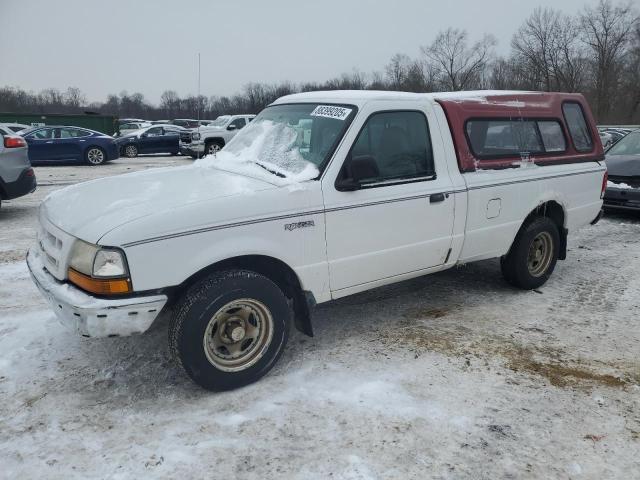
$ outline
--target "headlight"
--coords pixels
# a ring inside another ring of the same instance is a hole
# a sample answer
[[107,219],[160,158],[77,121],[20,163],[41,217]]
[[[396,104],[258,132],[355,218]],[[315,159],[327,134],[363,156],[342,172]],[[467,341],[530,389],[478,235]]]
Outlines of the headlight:
[[191,134],[192,140],[198,141],[196,140],[200,140],[201,136],[200,133],[196,132],[194,132]]
[[97,246],[88,243],[80,240],[76,240],[71,251],[69,266],[75,270],[86,275],[92,275],[94,262],[98,248]]
[[77,239],[71,251],[68,274],[69,281],[86,291],[103,295],[108,295],[128,293],[132,291],[131,283],[124,253],[120,250],[112,248],[103,248]]
[[102,249],[97,251],[93,265],[92,275],[95,277],[121,277],[126,275],[127,271],[123,254],[120,250],[112,250]]

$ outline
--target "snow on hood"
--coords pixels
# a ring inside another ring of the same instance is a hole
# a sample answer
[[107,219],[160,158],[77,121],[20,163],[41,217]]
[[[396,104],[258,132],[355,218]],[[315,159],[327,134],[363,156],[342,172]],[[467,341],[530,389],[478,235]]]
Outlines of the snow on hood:
[[68,233],[91,243],[96,243],[103,235],[117,227],[140,218],[172,210],[187,205],[274,188],[273,185],[248,177],[213,169],[197,169],[190,165],[182,167],[159,168],[99,179],[78,184],[53,192],[45,198],[41,207],[47,217],[52,223]]
[[298,135],[295,129],[284,123],[277,123],[270,120],[259,120],[253,122],[234,137],[232,141],[222,150],[215,155],[207,156],[196,162],[197,166],[204,168],[213,168],[244,175],[278,185],[290,185],[314,179],[319,175],[319,171],[315,165],[302,157],[295,143]]

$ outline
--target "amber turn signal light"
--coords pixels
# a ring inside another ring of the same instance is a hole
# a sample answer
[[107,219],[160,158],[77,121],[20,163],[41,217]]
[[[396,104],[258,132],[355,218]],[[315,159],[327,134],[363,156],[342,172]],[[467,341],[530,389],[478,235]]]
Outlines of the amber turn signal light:
[[71,283],[88,292],[101,295],[112,295],[128,293],[132,291],[130,280],[128,278],[100,279],[85,275],[71,268],[68,271],[68,278]]

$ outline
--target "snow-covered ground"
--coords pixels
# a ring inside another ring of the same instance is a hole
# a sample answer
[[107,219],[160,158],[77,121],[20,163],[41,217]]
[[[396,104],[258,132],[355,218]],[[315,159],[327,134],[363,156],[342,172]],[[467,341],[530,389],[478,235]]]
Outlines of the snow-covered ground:
[[317,309],[313,340],[294,332],[286,352],[274,370],[256,385],[218,395],[198,389],[168,358],[165,318],[144,336],[93,340],[77,337],[58,324],[31,283],[22,257],[34,236],[37,205],[45,194],[67,183],[142,168],[189,162],[178,158],[119,160],[105,167],[37,167],[39,190],[31,196],[4,203],[0,212],[0,478],[162,478],[295,479],[554,478],[637,478],[640,466],[640,216],[611,216],[571,237],[568,261],[560,262],[551,280],[536,293],[513,290],[501,280],[497,261],[482,262],[350,297]]

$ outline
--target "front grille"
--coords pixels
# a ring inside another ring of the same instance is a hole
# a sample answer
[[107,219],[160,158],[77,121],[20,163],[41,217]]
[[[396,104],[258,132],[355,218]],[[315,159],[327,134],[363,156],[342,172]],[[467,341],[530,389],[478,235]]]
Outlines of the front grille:
[[44,254],[45,262],[45,267],[54,275],[59,271],[61,263],[62,251],[63,244],[61,239],[59,238],[51,232],[47,230],[45,226],[41,224],[39,239],[40,247]]
[[180,141],[183,143],[191,143],[191,132],[180,132]]
[[54,277],[59,280],[66,280],[66,275],[68,258],[75,238],[68,234],[51,223],[46,216],[41,211],[40,218],[40,224],[37,236],[38,247],[40,249],[46,270]]

